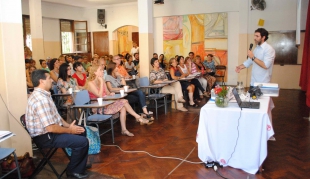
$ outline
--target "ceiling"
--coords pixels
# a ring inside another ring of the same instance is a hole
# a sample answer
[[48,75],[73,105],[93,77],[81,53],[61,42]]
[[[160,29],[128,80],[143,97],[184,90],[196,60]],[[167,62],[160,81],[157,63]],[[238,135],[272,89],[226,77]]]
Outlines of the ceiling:
[[92,7],[101,6],[117,4],[124,3],[137,2],[137,0],[42,0],[43,2],[47,2],[59,4],[74,6],[79,7]]

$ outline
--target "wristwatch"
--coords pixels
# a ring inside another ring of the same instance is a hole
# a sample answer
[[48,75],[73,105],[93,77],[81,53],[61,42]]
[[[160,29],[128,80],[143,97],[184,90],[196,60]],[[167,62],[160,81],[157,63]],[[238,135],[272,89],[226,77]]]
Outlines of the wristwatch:
[[256,57],[254,56],[253,55],[252,61],[254,61]]

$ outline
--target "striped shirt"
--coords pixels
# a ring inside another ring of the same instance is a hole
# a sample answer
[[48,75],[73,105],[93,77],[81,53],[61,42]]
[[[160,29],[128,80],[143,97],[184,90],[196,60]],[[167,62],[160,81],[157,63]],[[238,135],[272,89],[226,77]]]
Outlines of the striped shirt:
[[35,88],[33,92],[29,98],[28,99],[25,118],[26,120],[26,126],[29,132],[31,137],[33,137],[41,135],[47,133],[46,127],[53,124],[57,124],[61,126],[62,124],[61,116],[59,114],[49,92],[40,88]]

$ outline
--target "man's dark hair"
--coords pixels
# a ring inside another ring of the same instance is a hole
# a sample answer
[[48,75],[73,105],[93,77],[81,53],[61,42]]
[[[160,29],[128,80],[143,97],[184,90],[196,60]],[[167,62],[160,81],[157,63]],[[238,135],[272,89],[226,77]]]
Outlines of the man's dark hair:
[[62,79],[63,81],[67,81],[68,76],[67,71],[68,71],[68,67],[71,67],[66,63],[62,63],[64,64],[60,65],[59,71],[59,75],[58,80],[59,78]]
[[138,53],[134,53],[134,58],[136,54],[140,54]]
[[111,62],[107,65],[106,70],[107,68],[107,73],[108,75],[112,75],[113,70],[116,68],[116,63],[115,62]]
[[188,56],[189,55],[191,54],[194,55],[194,52],[189,52]]
[[265,36],[264,42],[265,41],[267,41],[268,37],[269,34],[267,30],[263,28],[259,28],[256,30],[255,31],[256,34],[257,32],[260,33],[261,37]]
[[154,62],[159,59],[157,58],[152,58],[150,63],[154,68]]
[[82,64],[82,63],[77,61],[73,64],[73,68],[75,72],[76,70],[76,68],[83,65]]
[[182,56],[178,56],[177,59],[178,65],[180,63],[180,59],[183,58],[184,60],[184,57]]
[[31,59],[25,59],[25,63],[31,63]]
[[39,60],[40,64],[41,66],[42,64],[45,60],[41,59]]
[[53,58],[50,62],[49,65],[49,69],[52,70],[54,69],[54,65],[55,63],[58,59],[57,58]]
[[32,83],[33,83],[33,87],[35,87],[39,86],[40,82],[39,80],[46,80],[46,74],[45,76],[46,72],[48,74],[50,73],[46,70],[38,69],[40,70],[34,70],[31,75]]
[[81,57],[83,56],[75,56],[74,59],[76,61],[83,58]]

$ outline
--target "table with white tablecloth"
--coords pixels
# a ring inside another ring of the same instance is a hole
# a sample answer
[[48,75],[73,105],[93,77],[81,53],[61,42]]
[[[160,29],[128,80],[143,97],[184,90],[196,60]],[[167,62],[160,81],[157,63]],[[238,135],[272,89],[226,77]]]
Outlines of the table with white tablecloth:
[[274,135],[271,119],[271,111],[274,107],[271,97],[262,97],[258,100],[260,103],[260,109],[244,109],[239,108],[238,104],[230,102],[226,108],[220,108],[215,105],[214,102],[209,102],[201,108],[200,117],[196,140],[198,144],[198,157],[204,162],[218,161],[221,165],[241,169],[254,175],[267,157],[267,140]]

